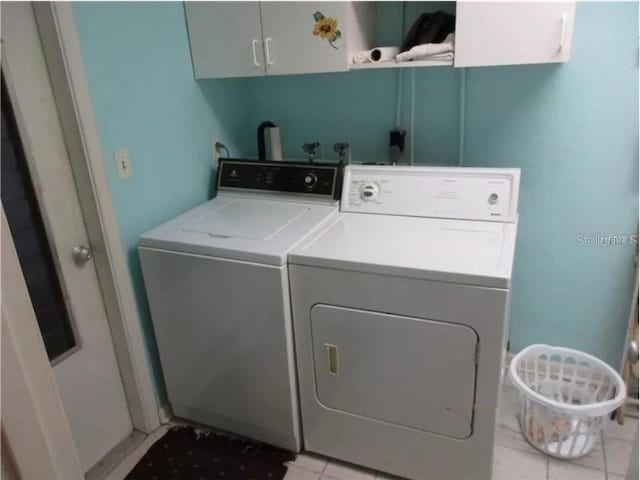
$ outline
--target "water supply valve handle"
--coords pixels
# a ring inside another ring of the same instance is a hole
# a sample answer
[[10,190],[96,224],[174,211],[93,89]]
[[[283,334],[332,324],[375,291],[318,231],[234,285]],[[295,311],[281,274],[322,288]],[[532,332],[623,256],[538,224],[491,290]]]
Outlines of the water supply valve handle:
[[308,159],[310,163],[314,163],[313,162],[317,153],[317,149],[320,147],[320,143],[316,141],[317,142],[308,143],[304,143],[302,148],[305,153],[308,154]]
[[341,164],[343,165],[349,162],[345,162],[349,148],[349,143],[345,142],[336,142],[334,145],[334,151],[338,154],[340,163]]

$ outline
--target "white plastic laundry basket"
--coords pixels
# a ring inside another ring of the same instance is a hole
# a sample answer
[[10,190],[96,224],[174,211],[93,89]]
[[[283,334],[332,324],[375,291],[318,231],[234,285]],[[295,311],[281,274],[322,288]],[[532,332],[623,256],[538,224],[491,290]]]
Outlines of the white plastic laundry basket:
[[522,434],[534,447],[551,456],[562,458],[577,458],[590,452],[599,436],[607,415],[622,404],[626,397],[626,387],[619,374],[604,362],[590,355],[576,350],[540,344],[536,344],[526,348],[513,357],[508,374],[520,393],[521,400],[519,421]]

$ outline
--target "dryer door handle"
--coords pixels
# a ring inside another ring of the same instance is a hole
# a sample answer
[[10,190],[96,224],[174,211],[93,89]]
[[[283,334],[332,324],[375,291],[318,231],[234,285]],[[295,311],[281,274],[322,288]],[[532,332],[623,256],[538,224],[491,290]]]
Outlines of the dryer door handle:
[[328,370],[331,375],[338,375],[339,363],[338,352],[338,348],[336,345],[330,344],[325,343],[324,345],[326,353]]

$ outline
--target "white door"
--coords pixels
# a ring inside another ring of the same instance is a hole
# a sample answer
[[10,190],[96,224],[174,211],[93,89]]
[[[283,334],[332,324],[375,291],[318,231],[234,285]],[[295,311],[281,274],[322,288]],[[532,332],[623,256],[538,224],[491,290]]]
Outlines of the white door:
[[327,72],[347,70],[348,66],[347,57],[346,29],[349,22],[349,10],[347,2],[262,2],[261,7],[267,74],[293,74]]
[[195,77],[199,79],[212,78],[254,76],[265,74],[265,66],[260,18],[260,4],[256,2],[185,2],[185,11],[187,20]]
[[[97,462],[132,431],[132,424],[94,265],[88,254],[90,248],[71,169],[31,5],[27,3],[2,3],[3,54],[2,59],[3,88],[2,98],[2,201],[32,304],[51,363],[82,466],[85,472]],[[73,256],[75,247],[86,247],[88,251]]]
[[456,13],[455,66],[460,67],[565,62],[570,59],[574,23],[575,5],[574,1],[546,2],[512,1],[508,2],[485,2],[457,1]]

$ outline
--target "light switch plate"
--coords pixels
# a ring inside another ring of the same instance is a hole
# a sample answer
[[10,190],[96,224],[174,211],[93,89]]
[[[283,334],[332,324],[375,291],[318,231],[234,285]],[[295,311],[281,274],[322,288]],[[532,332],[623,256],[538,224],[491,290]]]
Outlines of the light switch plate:
[[122,180],[130,178],[132,174],[129,156],[127,149],[120,149],[115,151],[114,156],[118,173],[119,178]]

